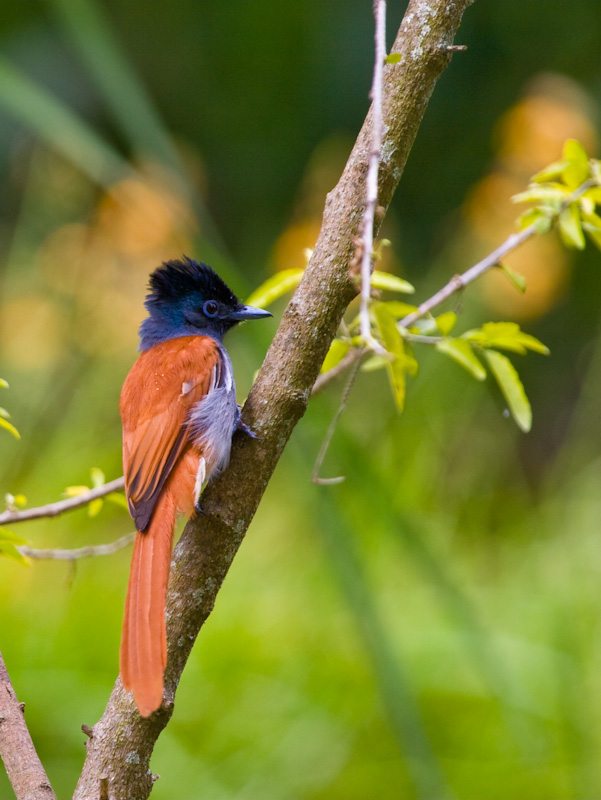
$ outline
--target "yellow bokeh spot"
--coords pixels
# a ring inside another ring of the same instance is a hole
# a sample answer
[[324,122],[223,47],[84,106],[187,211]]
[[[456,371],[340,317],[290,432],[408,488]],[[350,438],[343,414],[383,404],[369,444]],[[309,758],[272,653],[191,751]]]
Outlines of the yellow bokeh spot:
[[62,226],[48,236],[40,247],[39,256],[41,270],[49,286],[58,292],[69,294],[74,294],[78,291],[81,274],[87,272],[86,257],[88,253],[90,238],[90,230],[88,226],[81,223],[73,223]]
[[51,366],[60,358],[64,343],[65,327],[59,307],[46,298],[36,294],[29,294],[9,300],[4,304],[0,327],[0,341],[4,362],[12,364],[22,369],[29,370]]
[[[526,293],[521,295],[499,271],[491,270],[480,281],[483,298],[488,306],[497,313],[521,319],[533,318],[543,315],[555,305],[567,283],[569,272],[569,256],[555,235],[544,235],[535,237],[510,253],[503,261],[506,266],[525,277],[527,285]],[[471,191],[464,208],[464,215],[473,235],[481,242],[484,249],[492,249],[516,230],[516,220],[524,209],[512,203],[510,198],[523,188],[523,184],[512,174],[504,172],[493,172],[483,178]]]
[[287,228],[280,236],[275,244],[273,257],[276,270],[305,268],[307,261],[305,251],[314,247],[320,230],[321,220],[317,218],[313,218],[294,223]]
[[464,207],[463,212],[473,233],[484,241],[499,242],[515,229],[515,222],[524,209],[511,202],[511,197],[524,189],[524,183],[510,173],[495,171],[484,177],[473,187],[468,196]]
[[529,176],[560,157],[564,143],[569,138],[574,138],[581,142],[589,154],[594,154],[598,144],[596,130],[590,118],[590,111],[587,99],[578,85],[565,76],[550,74],[539,75],[532,84],[527,95],[509,110],[499,121],[496,133],[498,141],[497,154],[505,166],[512,171]]
[[[492,250],[517,229],[517,220],[529,206],[512,202],[510,197],[524,190],[531,175],[550,163],[560,159],[565,141],[571,137],[580,141],[589,153],[595,153],[598,144],[595,129],[590,117],[590,101],[579,85],[563,75],[544,74],[538,76],[527,88],[527,93],[501,119],[496,129],[497,161],[496,168],[477,183],[468,196],[463,211],[470,232],[478,243],[478,252]],[[504,261],[505,266],[526,277],[526,294],[520,295],[500,271],[492,269],[480,282],[482,295],[488,306],[500,315],[521,319],[538,317],[549,311],[558,301],[568,282],[572,258],[554,233],[535,237],[512,252]]]
[[115,185],[108,194],[103,197],[99,205],[97,215],[97,230],[109,240],[115,248],[125,254],[136,255],[146,254],[161,250],[165,252],[179,252],[181,248],[187,244],[189,237],[187,231],[192,229],[192,215],[186,204],[166,186],[135,179],[126,179]]

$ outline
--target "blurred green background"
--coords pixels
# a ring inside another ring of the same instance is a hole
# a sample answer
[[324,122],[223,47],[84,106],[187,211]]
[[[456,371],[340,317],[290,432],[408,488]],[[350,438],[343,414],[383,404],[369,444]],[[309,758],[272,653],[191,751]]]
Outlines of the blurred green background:
[[[551,357],[514,358],[535,410],[533,430],[524,436],[505,415],[501,397],[490,379],[482,386],[436,352],[418,352],[421,373],[409,386],[406,414],[397,416],[382,372],[361,374],[321,472],[347,477],[338,487],[311,485],[313,463],[339,399],[340,383],[314,401],[286,451],[182,679],[172,722],[156,748],[152,769],[161,775],[152,797],[173,799],[398,798],[489,800],[601,798],[600,529],[601,255],[591,247],[578,255],[564,251],[552,234],[526,247],[507,262],[529,280],[524,297],[493,275],[461,296],[459,331],[491,319],[514,319],[551,348]],[[0,373],[11,385],[0,398],[23,436],[19,443],[0,430],[0,492],[24,493],[32,506],[59,499],[67,485],[90,483],[89,468],[100,467],[109,479],[121,475],[118,393],[135,354],[147,274],[162,260],[187,253],[210,262],[243,297],[275,270],[300,265],[318,230],[325,194],[335,183],[367,109],[372,63],[373,29],[370,0],[306,0],[302,3],[128,0],[4,3],[0,29]],[[437,86],[383,232],[393,242],[383,266],[415,282],[420,300],[492,249],[512,230],[517,212],[508,199],[573,136],[598,156],[601,6],[596,0],[479,0],[467,11],[456,42],[465,44]],[[76,563],[35,562],[28,568],[0,558],[0,645],[44,764],[59,796],[70,796],[85,754],[81,723],[93,724],[102,712],[117,672],[119,635],[130,551]],[[113,540],[132,529],[125,511],[107,503],[97,518],[84,511],[13,528],[36,546],[73,547]],[[276,326],[282,302],[272,322],[237,330],[228,341],[243,399]],[[389,45],[407,4],[389,2]],[[12,796],[5,776],[0,774],[0,798]]]

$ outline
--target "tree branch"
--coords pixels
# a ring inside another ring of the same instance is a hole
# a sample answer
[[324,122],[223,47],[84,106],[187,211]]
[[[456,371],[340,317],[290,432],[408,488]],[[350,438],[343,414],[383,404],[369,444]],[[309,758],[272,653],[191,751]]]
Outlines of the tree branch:
[[74,561],[82,558],[109,555],[113,554],[133,543],[135,536],[135,532],[131,532],[110,543],[98,545],[90,545],[77,548],[64,549],[46,548],[34,548],[24,545],[17,546],[16,549],[23,555],[33,559],[44,560],[61,560]]
[[[165,679],[165,702],[160,710],[147,719],[140,718],[131,699],[118,679],[102,719],[93,727],[93,736],[87,742],[87,758],[74,798],[82,800],[97,796],[100,776],[108,777],[111,796],[143,800],[151,792],[153,777],[148,767],[154,743],[171,716],[176,687],[197,634],[212,609],[218,591],[236,553],[291,432],[304,413],[320,367],[347,306],[356,293],[347,270],[352,257],[365,199],[365,183],[372,124],[370,111],[338,184],[327,197],[321,233],[302,281],[289,304],[245,406],[242,417],[261,437],[253,440],[238,433],[234,438],[230,468],[208,486],[202,498],[203,513],[189,522],[175,550],[167,602],[168,662]],[[385,211],[402,174],[410,150],[436,81],[452,57],[448,50],[464,11],[473,0],[429,0],[411,0],[392,51],[401,55],[399,63],[385,66],[383,90],[383,135],[380,164],[378,205]]]
[[13,524],[34,519],[54,517],[88,504],[93,500],[124,489],[124,478],[121,477],[77,496],[41,506],[17,511],[10,510],[0,513],[0,525]]
[[[539,232],[538,223],[534,222],[519,232],[510,234],[501,245],[480,261],[461,274],[453,276],[445,286],[425,301],[413,312],[409,314],[399,321],[399,326],[407,328],[431,311],[455,293],[461,290],[481,276],[490,269],[499,265],[502,259],[509,253]],[[596,185],[596,181],[589,179],[579,186],[570,194],[553,215],[553,219],[558,218],[562,211],[581,196],[590,188]]]
[[352,347],[341,361],[325,373],[320,374],[317,378],[311,392],[311,397],[315,396],[322,391],[328,383],[344,372],[357,361],[370,351],[366,348],[358,348]]
[[57,800],[36,751],[25,721],[23,704],[19,703],[12,685],[1,652],[0,655],[0,754],[10,782],[18,800]]

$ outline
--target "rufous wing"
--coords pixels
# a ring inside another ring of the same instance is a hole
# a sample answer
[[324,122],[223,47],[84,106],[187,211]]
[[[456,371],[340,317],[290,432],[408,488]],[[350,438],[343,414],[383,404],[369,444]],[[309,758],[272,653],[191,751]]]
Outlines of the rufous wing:
[[177,511],[193,494],[197,458],[189,447],[186,419],[190,408],[218,384],[221,370],[221,355],[216,341],[203,337],[181,337],[157,345],[140,355],[124,384],[120,405],[123,422],[123,456],[128,504],[138,531],[135,542],[126,602],[120,654],[120,671],[124,687],[133,692],[140,714],[147,717],[161,705],[163,692],[163,677],[167,656],[164,606],[171,554],[172,537]]
[[123,423],[123,459],[127,499],[132,517],[139,532],[147,529],[160,492],[188,441],[186,421],[189,410],[218,383],[221,366],[221,357],[218,344],[210,337],[179,337],[159,344],[142,353],[130,371],[122,390],[120,406]]

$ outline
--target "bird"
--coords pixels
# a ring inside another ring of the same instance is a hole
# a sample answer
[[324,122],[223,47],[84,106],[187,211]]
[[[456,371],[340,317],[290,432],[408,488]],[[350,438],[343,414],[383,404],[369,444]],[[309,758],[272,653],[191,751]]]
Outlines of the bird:
[[255,435],[242,421],[236,398],[232,363],[222,341],[226,332],[240,322],[272,316],[267,311],[242,304],[223,280],[208,266],[185,256],[178,260],[165,261],[151,274],[145,304],[148,315],[140,325],[140,352],[123,385],[119,404],[123,431],[123,462],[127,503],[137,531],[135,539],[126,599],[120,651],[120,677],[125,690],[132,691],[139,714],[147,718],[162,705],[167,651],[165,605],[174,527],[180,511],[189,518],[200,510],[199,499],[205,484],[229,464],[232,436],[237,429]]

